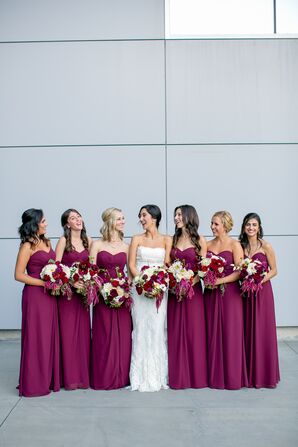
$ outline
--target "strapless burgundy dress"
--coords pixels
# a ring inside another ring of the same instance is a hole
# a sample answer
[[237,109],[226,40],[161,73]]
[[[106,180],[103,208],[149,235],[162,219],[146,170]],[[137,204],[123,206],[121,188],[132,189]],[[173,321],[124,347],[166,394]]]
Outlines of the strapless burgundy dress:
[[[74,288],[74,292],[71,301],[62,296],[58,298],[58,309],[60,337],[61,361],[61,384],[65,389],[70,390],[81,388],[89,388],[90,364],[91,328],[90,319],[90,313],[88,308],[87,310],[82,302],[82,296],[76,293]],[[74,250],[70,252],[64,252],[61,262],[69,267],[75,262],[80,261],[84,261],[88,259],[88,250],[78,252]]]
[[[59,335],[58,322],[57,301],[56,297],[51,295],[40,286],[25,285],[23,290],[22,299],[22,320],[21,353],[19,383],[19,396],[35,397],[49,394],[51,390],[55,391],[59,391],[60,387],[59,370]],[[52,249],[48,252],[41,250],[32,254],[27,265],[27,272],[29,276],[40,279],[40,272],[50,259],[55,259],[55,253]]]
[[[225,285],[225,291],[222,295],[220,288],[211,289],[205,289],[204,294],[204,300],[206,316],[209,383],[209,388],[226,389],[238,389],[248,385],[244,341],[243,304],[240,288],[238,282],[233,282]],[[233,271],[233,256],[231,251],[224,251],[218,254],[226,260],[224,276],[230,275]]]
[[[168,355],[169,377],[169,386],[174,389],[195,388],[202,388],[208,386],[207,359],[207,351],[206,328],[204,305],[201,283],[199,282],[194,285],[194,295],[191,299],[185,298],[182,302],[178,302],[175,295],[169,293],[168,304],[167,322],[168,336]],[[179,259],[183,260],[188,268],[195,269],[197,258],[195,249],[192,247],[182,251],[176,248],[171,251],[171,260]]]
[[[275,388],[280,379],[276,329],[273,291],[270,281],[265,283],[260,291],[249,296],[244,295],[244,317],[245,339],[246,356],[248,372],[248,383],[249,387],[262,388],[260,387]],[[262,253],[257,253],[252,257],[268,264],[266,255]]]
[[[132,328],[131,315],[129,309],[124,306],[117,308],[111,308],[106,305],[100,296],[99,303],[93,307],[91,357],[91,388],[98,390],[105,390],[121,388],[129,385],[129,374],[131,354],[131,338]],[[122,252],[115,255],[105,251],[100,251],[97,256],[97,263],[98,267],[107,269],[112,278],[116,276],[116,267],[123,271],[127,261],[126,253]]]

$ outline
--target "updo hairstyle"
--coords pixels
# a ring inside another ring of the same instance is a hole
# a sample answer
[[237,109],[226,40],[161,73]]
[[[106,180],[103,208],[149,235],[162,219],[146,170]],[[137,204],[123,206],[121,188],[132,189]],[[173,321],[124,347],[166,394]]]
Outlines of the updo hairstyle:
[[156,226],[158,229],[162,216],[162,214],[160,209],[157,205],[149,204],[141,207],[139,212],[138,215],[139,219],[141,215],[141,211],[144,209],[146,209],[146,210],[151,216],[153,218],[156,220]]
[[234,222],[233,223],[233,219],[230,213],[229,212],[224,210],[225,211],[219,211],[214,214],[212,218],[213,220],[213,217],[219,217],[221,220],[223,224],[225,231],[228,233],[232,230]]

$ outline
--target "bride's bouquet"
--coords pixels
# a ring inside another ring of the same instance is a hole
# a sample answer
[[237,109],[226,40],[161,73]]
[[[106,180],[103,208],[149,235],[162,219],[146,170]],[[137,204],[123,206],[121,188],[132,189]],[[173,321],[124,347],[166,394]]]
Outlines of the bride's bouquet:
[[[223,277],[224,269],[226,263],[225,259],[217,255],[207,252],[206,257],[202,257],[199,263],[199,269],[198,274],[203,280],[205,288],[209,288],[212,289],[216,287],[215,285],[218,278]],[[221,292],[224,293],[224,285],[220,285]]]
[[185,297],[192,299],[194,293],[193,286],[193,282],[195,274],[193,270],[189,269],[185,266],[185,263],[178,259],[172,263],[168,269],[169,281],[169,288],[171,292],[175,294],[178,302],[182,301]]
[[169,276],[166,269],[164,267],[154,266],[151,267],[146,265],[141,268],[141,273],[134,278],[134,283],[138,294],[141,295],[143,294],[147,298],[156,300],[156,306],[158,310],[164,296],[164,294],[168,287],[169,281]]
[[240,270],[240,278],[241,289],[243,294],[245,293],[249,296],[260,291],[262,288],[262,281],[268,272],[268,268],[267,264],[257,259],[252,259],[247,257],[241,261],[240,265],[234,268],[234,270]]
[[116,268],[116,277],[111,277],[107,270],[101,270],[101,278],[102,286],[100,290],[102,296],[106,305],[112,308],[118,308],[124,305],[130,309],[133,301],[130,294],[130,283],[128,277],[121,271],[119,271],[119,268]]
[[69,283],[70,275],[70,268],[58,261],[51,260],[45,265],[40,274],[41,279],[45,281],[44,289],[49,291],[51,295],[57,296],[62,295],[66,295],[69,300],[72,296],[71,288]]
[[92,304],[98,303],[98,292],[101,288],[102,284],[99,277],[99,270],[97,265],[91,263],[89,259],[85,260],[87,261],[82,261],[73,263],[70,269],[70,281],[73,283],[79,282],[82,285],[78,288],[76,288],[76,293],[81,294],[84,303],[87,308]]

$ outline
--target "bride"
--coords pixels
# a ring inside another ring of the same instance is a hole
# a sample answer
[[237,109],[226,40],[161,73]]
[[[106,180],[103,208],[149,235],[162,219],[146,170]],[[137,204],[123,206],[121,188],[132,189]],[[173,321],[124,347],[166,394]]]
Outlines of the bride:
[[[165,294],[157,313],[155,300],[147,298],[143,295],[138,295],[134,288],[133,295],[134,302],[132,310],[133,329],[132,338],[132,354],[130,370],[130,376],[131,390],[148,391],[157,391],[162,388],[166,389],[168,380],[168,365],[166,331],[165,323],[166,321],[167,299],[167,294]],[[146,205],[141,208],[138,216],[145,232],[139,235],[133,236],[129,252],[129,267],[131,275],[134,277],[139,274],[143,265],[156,266],[161,266],[170,261],[171,237],[159,233],[158,228],[161,218],[161,212],[158,206],[154,205]]]

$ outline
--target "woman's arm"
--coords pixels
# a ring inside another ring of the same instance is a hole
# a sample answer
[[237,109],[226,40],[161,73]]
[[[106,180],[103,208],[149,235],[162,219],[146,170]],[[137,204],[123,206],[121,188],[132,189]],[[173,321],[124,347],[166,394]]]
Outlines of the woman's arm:
[[263,241],[263,248],[265,252],[268,262],[270,269],[262,281],[262,283],[264,283],[268,281],[272,278],[277,275],[277,269],[275,253],[271,245],[265,241]]
[[207,251],[207,242],[204,236],[200,236],[199,242],[201,247],[200,255],[203,257],[206,257]]
[[172,240],[173,240],[171,236],[167,235],[165,237],[165,258],[164,262],[165,264],[169,264],[171,261],[170,254],[172,247]]
[[90,249],[90,255],[89,253],[90,262],[92,263],[96,263],[96,260],[98,252],[100,251],[101,241],[97,240],[97,241],[92,242]]
[[25,284],[30,285],[40,286],[44,286],[44,281],[40,279],[29,276],[26,272],[26,268],[30,258],[32,252],[30,244],[26,242],[21,246],[17,257],[14,276],[16,280]]
[[137,270],[136,265],[136,258],[137,250],[139,243],[139,237],[137,236],[133,236],[129,247],[128,258],[128,263],[129,271],[132,277],[133,278],[139,274],[140,272]]
[[64,252],[66,244],[66,240],[64,236],[62,236],[59,240],[56,246],[55,253],[56,251],[56,261],[60,261],[61,262]]
[[91,247],[93,242],[92,238],[88,236],[88,250],[90,254]]

